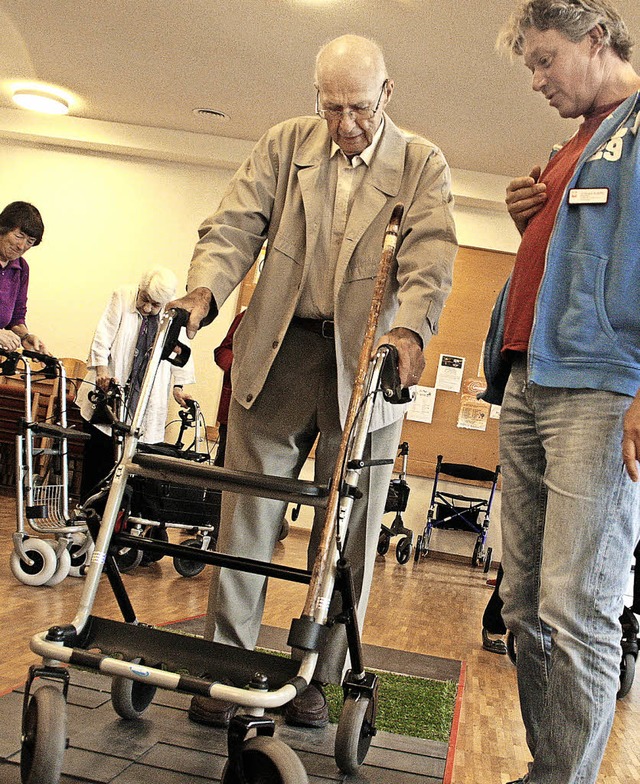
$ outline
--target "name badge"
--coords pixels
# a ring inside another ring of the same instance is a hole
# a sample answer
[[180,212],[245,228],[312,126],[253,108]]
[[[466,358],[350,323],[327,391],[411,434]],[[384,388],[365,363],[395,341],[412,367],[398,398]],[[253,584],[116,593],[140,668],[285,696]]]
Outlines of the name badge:
[[594,204],[606,204],[608,201],[609,189],[605,187],[601,188],[574,188],[569,190],[568,199],[569,205]]

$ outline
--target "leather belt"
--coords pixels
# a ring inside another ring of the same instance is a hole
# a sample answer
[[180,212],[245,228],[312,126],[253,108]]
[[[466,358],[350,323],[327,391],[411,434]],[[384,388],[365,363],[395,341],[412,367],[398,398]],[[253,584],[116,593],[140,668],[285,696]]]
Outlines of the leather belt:
[[334,340],[335,334],[334,323],[332,320],[324,319],[317,319],[305,318],[294,316],[290,324],[315,333],[328,340]]

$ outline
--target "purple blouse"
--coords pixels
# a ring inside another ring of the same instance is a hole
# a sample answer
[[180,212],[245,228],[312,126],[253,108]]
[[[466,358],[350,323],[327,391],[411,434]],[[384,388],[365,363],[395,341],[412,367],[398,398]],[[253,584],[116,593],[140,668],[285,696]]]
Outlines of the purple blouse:
[[25,258],[21,257],[9,262],[6,267],[0,269],[0,329],[8,328],[25,323],[27,307],[27,295],[29,279],[29,268]]

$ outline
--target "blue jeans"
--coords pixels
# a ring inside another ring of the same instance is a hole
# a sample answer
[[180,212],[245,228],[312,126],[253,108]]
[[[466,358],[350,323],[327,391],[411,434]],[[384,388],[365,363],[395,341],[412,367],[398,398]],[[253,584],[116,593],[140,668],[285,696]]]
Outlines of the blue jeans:
[[533,759],[526,781],[532,784],[585,784],[595,782],[613,721],[621,658],[621,614],[625,587],[629,579],[633,550],[639,535],[638,488],[627,476],[621,457],[622,419],[632,399],[624,395],[591,389],[549,388],[527,383],[525,358],[514,363],[503,403],[500,427],[500,444],[503,481],[502,508],[503,560],[505,575],[501,590],[504,622],[516,637],[518,682],[521,710]]

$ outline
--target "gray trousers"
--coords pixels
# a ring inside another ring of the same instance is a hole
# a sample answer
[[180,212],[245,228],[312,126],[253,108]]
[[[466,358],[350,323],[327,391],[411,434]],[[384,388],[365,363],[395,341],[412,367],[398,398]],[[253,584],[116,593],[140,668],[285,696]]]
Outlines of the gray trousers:
[[[314,481],[327,483],[332,474],[341,439],[337,400],[335,351],[333,342],[297,327],[290,327],[258,400],[249,411],[231,399],[225,460],[226,468],[287,477],[298,476],[318,435]],[[251,649],[255,647],[262,617],[267,585],[266,577],[215,567],[211,583],[205,637],[229,645]],[[393,465],[372,467],[363,471],[358,485],[364,496],[355,501],[351,515],[346,553],[352,564],[359,621],[361,629],[368,600],[382,516]],[[222,552],[267,561],[271,559],[287,506],[286,502],[224,492],[218,548]],[[319,681],[341,682],[347,647],[344,624],[337,624],[330,630],[329,639],[320,655],[315,676]],[[368,435],[365,458],[394,458],[402,426],[402,419]],[[308,550],[308,569],[313,564],[324,520],[324,510],[316,510]]]

